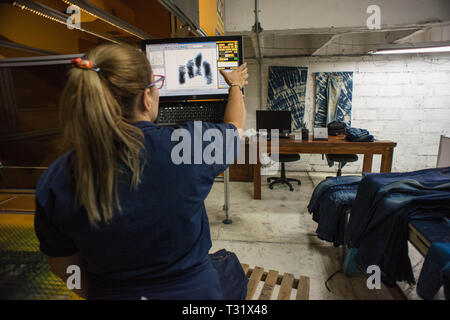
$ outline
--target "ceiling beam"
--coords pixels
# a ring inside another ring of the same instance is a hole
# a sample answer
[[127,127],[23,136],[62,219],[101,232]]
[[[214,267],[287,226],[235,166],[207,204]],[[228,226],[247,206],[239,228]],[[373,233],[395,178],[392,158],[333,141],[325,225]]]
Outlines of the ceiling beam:
[[[69,15],[60,12],[37,1],[27,0],[16,0],[12,1],[12,5],[42,17],[53,21],[62,24],[67,25],[67,20],[69,19]],[[118,40],[103,34],[94,31],[88,28],[83,27],[79,27],[74,26],[74,30],[75,29],[79,30],[115,43],[119,42]]]
[[320,52],[324,50],[326,48],[337,39],[341,37],[344,34],[336,34],[332,36],[331,36],[327,42],[326,42],[312,53],[311,56],[320,55]]
[[402,38],[396,40],[395,43],[406,43],[429,42],[435,42],[450,41],[450,23],[446,25],[443,24],[441,25],[424,28]]
[[82,0],[61,0],[67,4],[74,5],[78,6],[81,10],[98,18],[105,22],[110,24],[135,36],[141,39],[150,39],[153,37],[147,33],[123,20],[104,10],[94,5],[88,1]]
[[3,47],[32,53],[42,55],[56,55],[57,53],[50,51],[45,50],[32,47],[24,45],[10,41],[4,40],[0,40],[0,47]]
[[[284,0],[280,3],[272,0],[259,0],[259,7],[260,11],[259,18],[262,28],[268,32],[276,32],[290,30],[296,32],[303,30],[310,34],[315,30],[334,30],[338,33],[353,31],[370,31],[367,25],[367,21],[373,13],[366,13],[369,6],[375,4],[380,8],[380,29],[397,29],[404,26],[415,28],[424,24],[450,21],[450,0],[379,0],[375,1],[371,0],[322,0],[318,1],[304,0]],[[254,8],[252,1],[232,0],[225,1],[226,19],[225,23],[227,32],[252,32],[253,20],[248,17],[253,16]]]

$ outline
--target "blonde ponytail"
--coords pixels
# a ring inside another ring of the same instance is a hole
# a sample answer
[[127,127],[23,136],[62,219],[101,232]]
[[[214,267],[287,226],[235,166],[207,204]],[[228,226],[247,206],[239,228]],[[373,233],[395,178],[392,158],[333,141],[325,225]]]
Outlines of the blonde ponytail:
[[133,47],[126,45],[102,45],[89,52],[87,56],[100,70],[96,72],[73,67],[70,72],[68,81],[61,98],[61,122],[67,147],[75,151],[70,165],[77,202],[85,209],[91,225],[96,225],[100,222],[108,222],[112,219],[115,209],[121,211],[117,190],[118,176],[126,172],[131,188],[137,188],[144,165],[143,148],[143,132],[131,124],[134,112],[140,101],[145,87],[151,80],[151,69],[144,54]]

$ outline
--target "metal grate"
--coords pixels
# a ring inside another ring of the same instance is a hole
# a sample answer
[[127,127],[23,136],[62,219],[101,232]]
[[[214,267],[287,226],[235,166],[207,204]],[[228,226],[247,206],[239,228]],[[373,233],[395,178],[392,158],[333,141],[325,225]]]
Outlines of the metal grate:
[[34,231],[33,227],[27,226],[4,224],[0,224],[0,300],[10,299],[14,300],[57,299],[71,299],[76,296],[68,289],[64,283],[51,272],[45,256],[39,250],[39,243]]

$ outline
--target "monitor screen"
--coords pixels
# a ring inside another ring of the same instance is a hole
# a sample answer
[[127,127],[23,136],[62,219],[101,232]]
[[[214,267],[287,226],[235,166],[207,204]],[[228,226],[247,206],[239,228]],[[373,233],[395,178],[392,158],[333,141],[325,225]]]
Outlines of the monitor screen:
[[161,98],[197,99],[206,98],[225,98],[228,94],[228,86],[219,70],[224,70],[229,72],[235,69],[243,63],[242,40],[242,36],[224,36],[222,37],[202,37],[159,39],[144,40],[143,45],[146,55],[150,62],[154,74],[165,76],[164,86],[160,89],[159,94]]
[[261,110],[257,110],[256,113],[257,130],[267,130],[269,134],[271,129],[278,129],[280,133],[290,133],[291,129],[291,111],[277,111]]

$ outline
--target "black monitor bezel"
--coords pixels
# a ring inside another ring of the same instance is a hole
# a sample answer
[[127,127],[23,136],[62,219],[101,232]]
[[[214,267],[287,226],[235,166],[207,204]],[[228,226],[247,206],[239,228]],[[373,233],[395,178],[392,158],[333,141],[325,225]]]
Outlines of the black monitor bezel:
[[[174,38],[152,39],[141,40],[141,48],[146,56],[146,44],[162,44],[169,43],[186,42],[190,43],[195,42],[227,41],[238,41],[238,57],[239,65],[244,64],[243,55],[243,35],[234,35],[230,36],[223,36],[201,37]],[[196,100],[213,99],[217,99],[228,100],[228,93],[225,94],[203,95],[170,96],[166,97],[159,96],[159,100],[164,102],[167,101],[181,101]]]
[[[267,114],[278,112],[282,112],[286,113],[287,116],[288,112],[290,116],[289,119],[289,129],[286,128],[286,130],[292,131],[292,111],[290,110],[256,110],[256,123],[257,131],[263,130],[267,130],[267,128],[260,128],[258,124],[258,114],[262,116],[264,113]],[[279,127],[278,129],[280,129]]]

